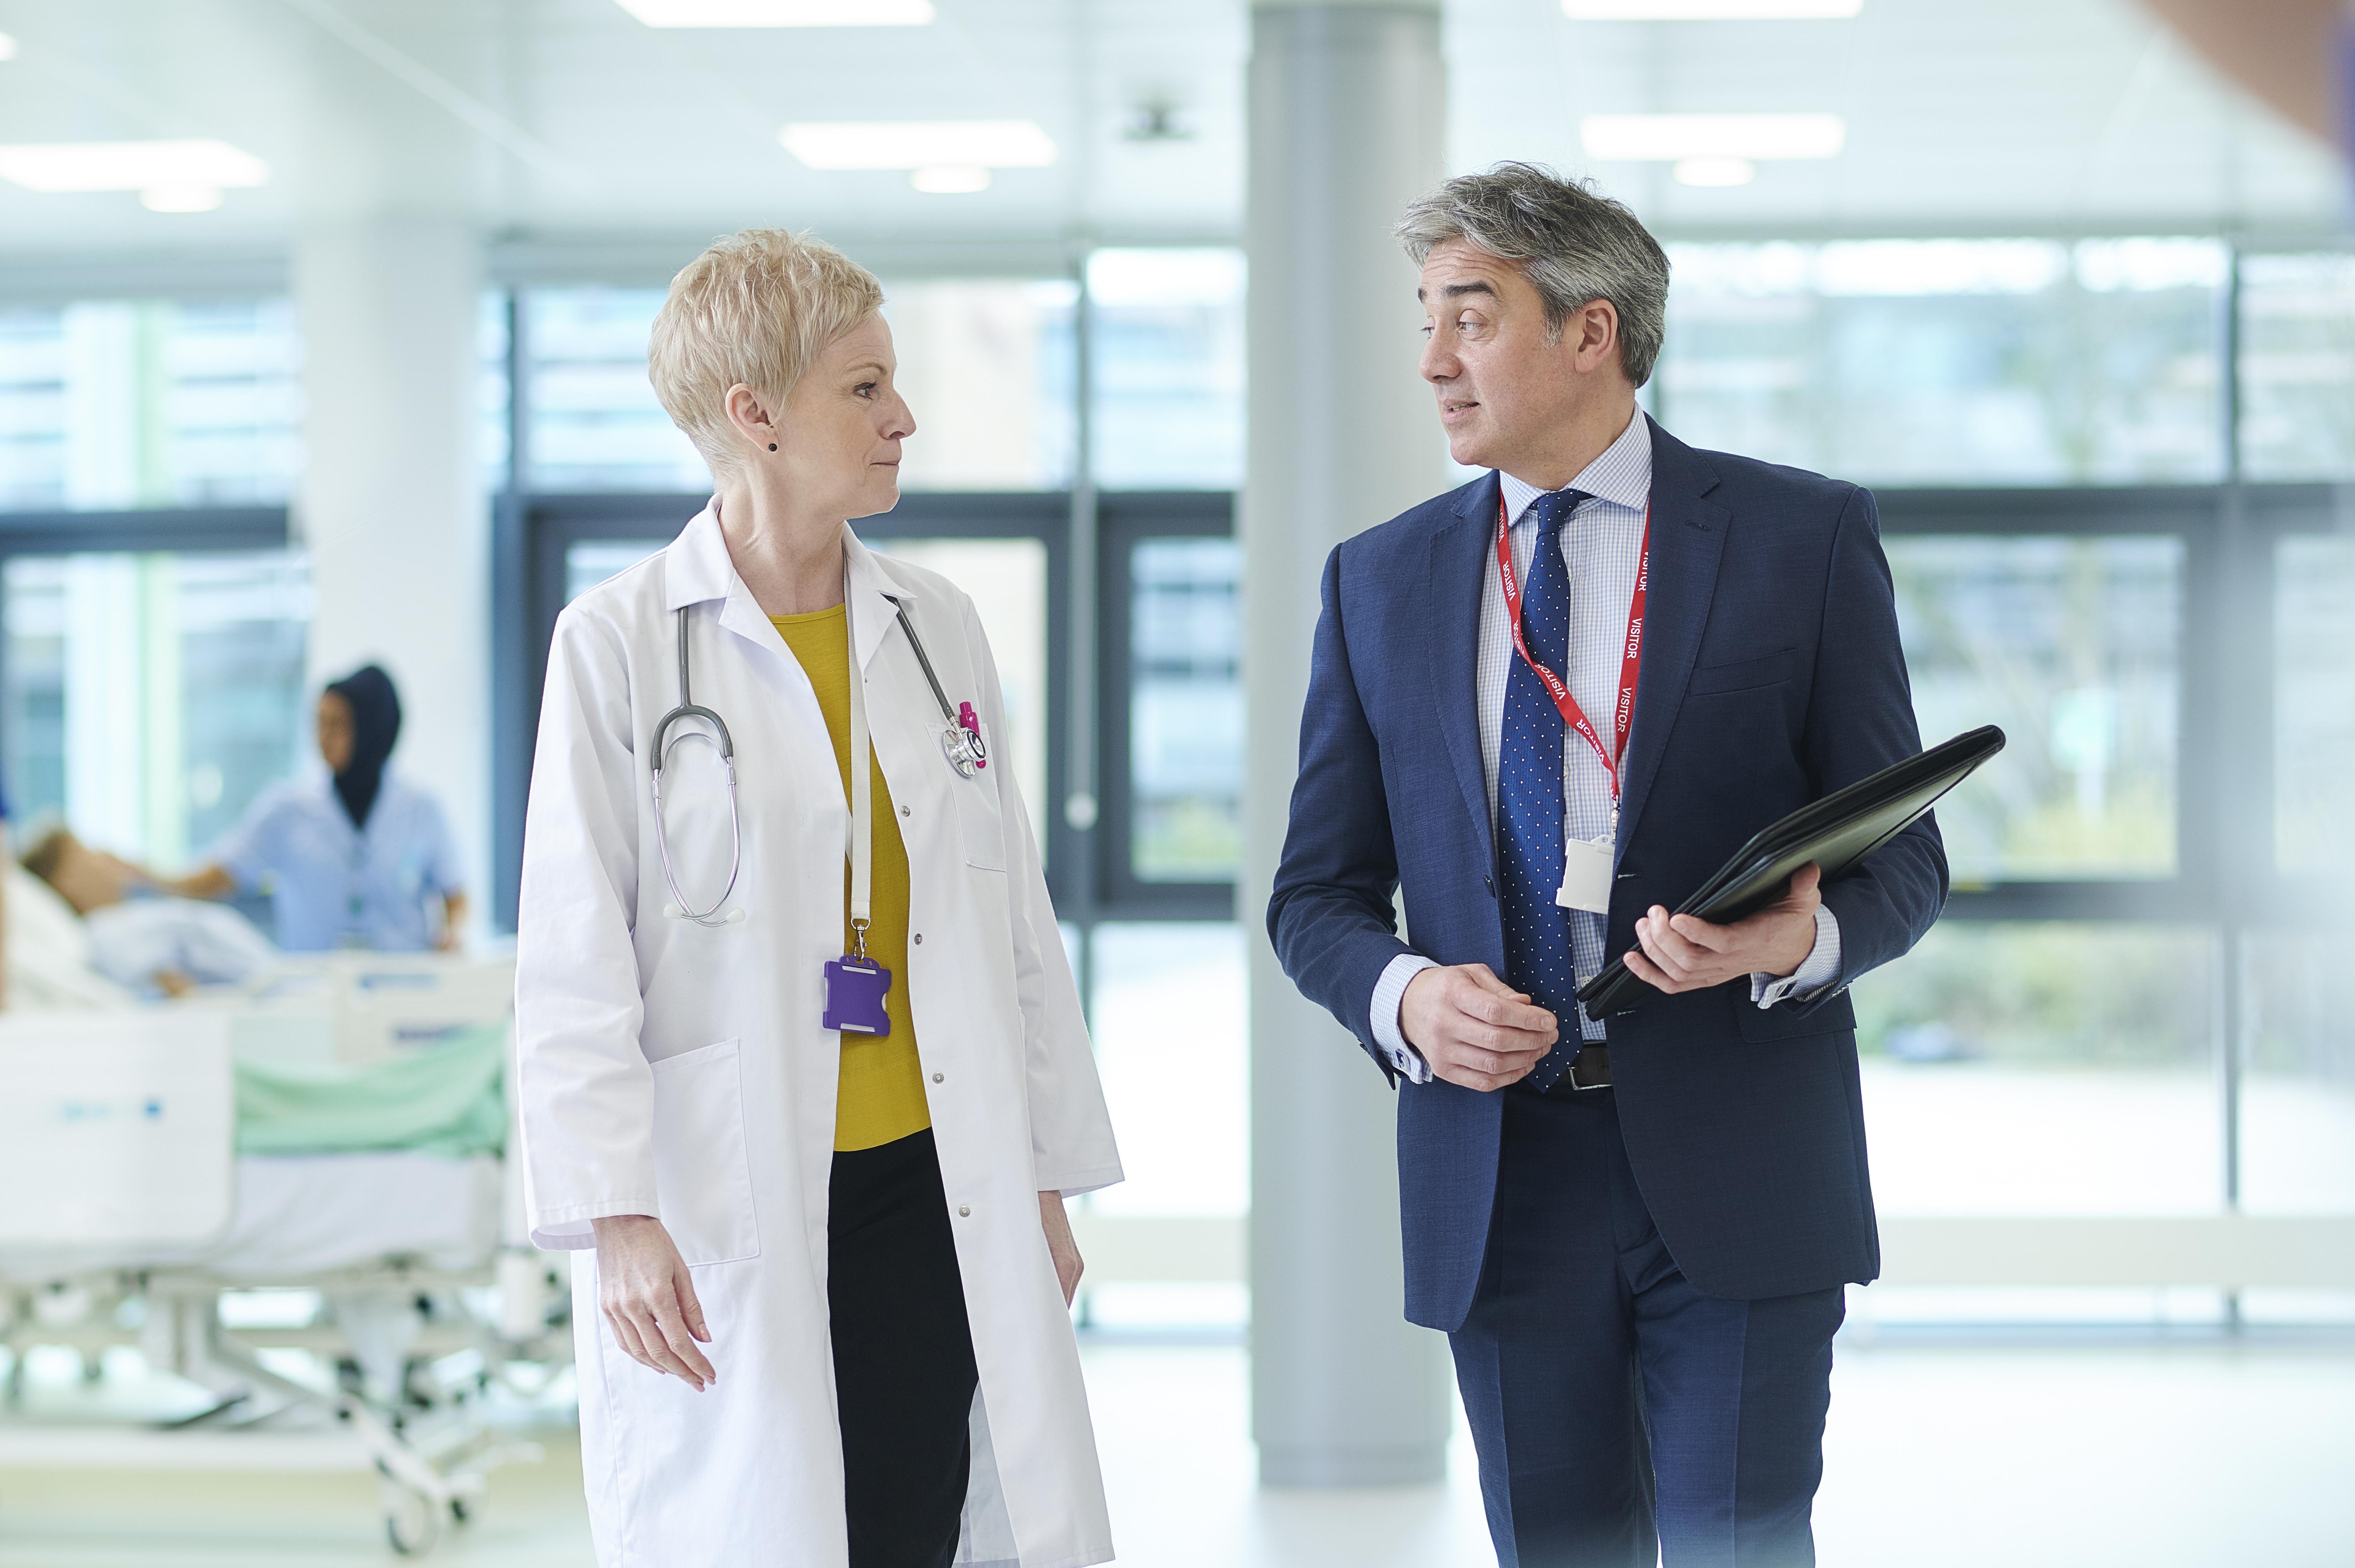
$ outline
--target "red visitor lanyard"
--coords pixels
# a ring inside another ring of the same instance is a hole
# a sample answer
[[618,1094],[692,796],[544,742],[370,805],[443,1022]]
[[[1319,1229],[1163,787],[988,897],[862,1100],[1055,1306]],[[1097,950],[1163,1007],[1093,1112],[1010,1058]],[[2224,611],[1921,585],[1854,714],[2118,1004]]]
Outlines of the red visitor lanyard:
[[1500,494],[1497,545],[1499,576],[1515,649],[1542,684],[1566,724],[1582,737],[1603,763],[1610,777],[1614,808],[1620,791],[1618,763],[1627,742],[1638,677],[1648,573],[1648,502],[1636,581],[1632,594],[1615,704],[1614,747],[1606,752],[1599,735],[1560,676],[1529,655],[1521,623],[1521,591],[1515,576],[1508,535],[1509,515]]

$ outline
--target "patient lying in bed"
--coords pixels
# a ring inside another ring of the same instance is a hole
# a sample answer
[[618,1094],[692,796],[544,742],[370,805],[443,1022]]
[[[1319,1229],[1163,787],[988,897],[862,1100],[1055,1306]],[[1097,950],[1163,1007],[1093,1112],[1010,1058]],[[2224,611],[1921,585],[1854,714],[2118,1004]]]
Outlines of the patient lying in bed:
[[[60,826],[39,837],[23,857],[23,869],[38,880],[81,928],[80,944],[69,933],[48,932],[52,963],[80,961],[107,979],[136,995],[179,996],[203,984],[242,984],[278,962],[278,951],[246,918],[221,905],[178,898],[134,895],[147,880],[138,867],[80,842],[69,830]],[[12,916],[27,903],[35,927],[57,924],[53,901],[35,896],[19,901],[21,883],[9,889]],[[20,967],[14,928],[10,933],[12,982]]]

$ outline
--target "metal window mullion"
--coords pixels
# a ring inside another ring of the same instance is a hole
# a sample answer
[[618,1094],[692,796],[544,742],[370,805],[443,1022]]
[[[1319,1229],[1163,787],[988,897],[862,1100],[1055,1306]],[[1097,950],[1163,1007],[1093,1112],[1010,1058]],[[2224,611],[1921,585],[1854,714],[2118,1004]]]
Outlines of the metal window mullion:
[[527,348],[527,311],[522,288],[509,288],[505,297],[507,325],[506,360],[509,406],[507,413],[509,441],[505,487],[511,496],[524,495],[530,489],[530,391]]
[[1114,651],[1103,646],[1099,631],[1099,507],[1096,484],[1093,379],[1093,311],[1087,252],[1083,248],[1074,262],[1073,344],[1074,447],[1067,534],[1068,648],[1066,700],[1062,709],[1066,771],[1065,792],[1057,813],[1071,853],[1071,874],[1063,884],[1075,894],[1075,907],[1060,912],[1077,928],[1077,983],[1083,1010],[1092,1016],[1094,915],[1103,892],[1104,846],[1097,828],[1102,816],[1098,693],[1107,688],[1104,666]]

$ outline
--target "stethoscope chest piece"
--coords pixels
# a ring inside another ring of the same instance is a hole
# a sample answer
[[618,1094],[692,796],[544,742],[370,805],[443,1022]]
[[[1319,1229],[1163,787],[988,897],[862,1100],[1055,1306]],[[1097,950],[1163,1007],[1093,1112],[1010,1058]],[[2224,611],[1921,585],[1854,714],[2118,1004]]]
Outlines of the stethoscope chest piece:
[[[659,720],[651,742],[651,786],[655,836],[666,885],[674,901],[664,906],[663,915],[709,926],[740,923],[746,918],[742,909],[719,912],[730,896],[741,869],[741,831],[732,738],[724,720],[713,709],[694,703],[691,696],[687,606],[677,611],[677,637],[681,701]],[[709,906],[698,912],[680,889],[667,841],[662,783],[674,747],[698,741],[714,749],[725,772],[731,839],[729,878],[720,894]],[[690,725],[672,736],[673,726],[687,720]],[[694,720],[709,724],[709,730],[692,728]]]
[[897,621],[913,651],[940,710],[944,726],[939,741],[947,762],[959,777],[970,779],[988,766],[988,752],[973,705],[968,700],[952,708],[923,645],[902,602],[897,595],[883,595],[894,606]]

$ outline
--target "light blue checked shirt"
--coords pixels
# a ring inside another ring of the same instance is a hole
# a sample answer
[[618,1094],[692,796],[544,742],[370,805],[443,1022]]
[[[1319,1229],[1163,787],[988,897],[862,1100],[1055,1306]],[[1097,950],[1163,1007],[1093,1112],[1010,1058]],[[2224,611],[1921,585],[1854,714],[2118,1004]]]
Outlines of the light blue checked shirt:
[[[1622,639],[1640,561],[1652,467],[1649,430],[1639,410],[1620,436],[1566,487],[1588,494],[1559,535],[1571,585],[1571,667],[1560,673],[1607,745],[1621,670]],[[1476,670],[1478,726],[1493,835],[1506,689],[1514,654],[1509,620],[1496,571],[1485,570]],[[1612,786],[1604,763],[1583,740],[1566,734],[1563,751],[1566,837],[1591,841],[1612,832]],[[1370,1007],[1375,1042],[1402,1075],[1421,1084],[1433,1077],[1427,1061],[1402,1036],[1398,1009],[1409,982],[1433,961],[1411,952],[1394,958],[1378,979]],[[1838,976],[1839,958],[1838,925],[1828,907],[1817,906],[1816,942],[1808,958],[1790,976],[1752,976],[1753,1001],[1766,1008],[1794,995],[1809,996]],[[1516,575],[1525,584],[1538,532],[1528,508],[1542,491],[1509,475],[1499,474]],[[1582,984],[1604,965],[1604,916],[1570,910],[1572,955]],[[1582,1039],[1604,1040],[1604,1022],[1587,1018],[1579,1008]]]

